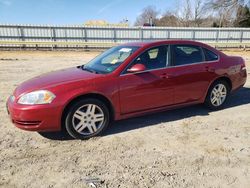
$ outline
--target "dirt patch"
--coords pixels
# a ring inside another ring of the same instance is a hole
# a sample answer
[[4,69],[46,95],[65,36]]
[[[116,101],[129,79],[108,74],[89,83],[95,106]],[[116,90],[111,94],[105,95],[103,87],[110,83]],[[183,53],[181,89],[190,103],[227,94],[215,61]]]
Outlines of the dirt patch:
[[[75,140],[54,140],[48,139],[35,132],[28,132],[17,129],[9,121],[5,107],[5,103],[7,98],[18,84],[25,80],[43,73],[50,71],[83,64],[98,54],[89,52],[22,52],[0,52],[0,128],[0,187],[87,187],[89,183],[94,182],[100,187],[236,187],[250,187],[250,78],[244,88],[231,96],[225,109],[213,113],[200,105],[185,108],[117,122],[112,125],[106,132],[104,136],[85,141]],[[240,52],[225,51],[229,54],[243,56],[250,67],[250,52]],[[8,61],[4,59],[16,59]],[[52,133],[51,137],[56,138]]]

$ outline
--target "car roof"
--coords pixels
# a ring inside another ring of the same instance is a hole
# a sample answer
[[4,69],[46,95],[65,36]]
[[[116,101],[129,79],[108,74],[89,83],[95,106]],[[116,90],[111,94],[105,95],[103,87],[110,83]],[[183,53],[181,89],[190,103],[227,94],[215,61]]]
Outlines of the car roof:
[[189,44],[204,46],[208,46],[205,44],[197,41],[189,40],[182,40],[178,39],[180,40],[164,40],[148,41],[136,42],[132,42],[124,44],[123,45],[135,46],[144,47],[159,45],[168,44]]
[[122,45],[131,46],[136,46],[142,48],[150,48],[156,46],[162,45],[175,44],[183,44],[196,45],[210,50],[221,56],[227,56],[224,53],[209,45],[204,43],[192,40],[173,39],[172,39],[170,40],[162,40],[150,41],[136,42],[132,42],[124,44]]
[[136,42],[132,42],[124,44],[122,45],[131,46],[135,46],[143,48],[148,48],[160,45],[177,44],[182,44],[197,45],[201,47],[206,48],[216,53],[221,55],[225,55],[225,54],[211,46],[210,46],[207,44],[200,42],[192,40],[173,39],[172,39],[170,40],[162,40],[150,41]]

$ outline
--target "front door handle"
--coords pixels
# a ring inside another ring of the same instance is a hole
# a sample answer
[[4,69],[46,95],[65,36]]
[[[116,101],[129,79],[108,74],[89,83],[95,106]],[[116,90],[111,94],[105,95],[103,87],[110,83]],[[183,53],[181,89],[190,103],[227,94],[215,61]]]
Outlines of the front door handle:
[[163,79],[167,79],[172,77],[170,74],[164,73],[159,76]]

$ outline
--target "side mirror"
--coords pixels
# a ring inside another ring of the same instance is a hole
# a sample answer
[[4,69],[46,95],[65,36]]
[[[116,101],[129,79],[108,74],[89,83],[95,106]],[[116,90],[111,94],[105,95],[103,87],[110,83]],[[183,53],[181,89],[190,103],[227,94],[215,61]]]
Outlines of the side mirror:
[[133,65],[129,70],[128,68],[127,72],[132,73],[141,72],[146,70],[146,69],[145,65],[141,64],[137,64]]

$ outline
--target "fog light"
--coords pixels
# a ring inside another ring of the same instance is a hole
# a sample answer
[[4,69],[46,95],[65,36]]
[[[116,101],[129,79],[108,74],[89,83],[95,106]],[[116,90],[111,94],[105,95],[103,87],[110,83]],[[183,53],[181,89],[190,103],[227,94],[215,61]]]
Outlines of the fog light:
[[10,101],[13,102],[15,101],[15,96],[11,95],[10,97]]

